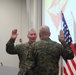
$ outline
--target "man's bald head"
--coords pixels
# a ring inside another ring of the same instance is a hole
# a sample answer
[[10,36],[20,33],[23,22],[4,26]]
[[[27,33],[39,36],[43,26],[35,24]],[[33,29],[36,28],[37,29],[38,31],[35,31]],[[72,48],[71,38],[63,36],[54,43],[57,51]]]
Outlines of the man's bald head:
[[46,25],[42,25],[39,31],[40,38],[41,37],[46,36],[50,36],[50,30],[48,26]]

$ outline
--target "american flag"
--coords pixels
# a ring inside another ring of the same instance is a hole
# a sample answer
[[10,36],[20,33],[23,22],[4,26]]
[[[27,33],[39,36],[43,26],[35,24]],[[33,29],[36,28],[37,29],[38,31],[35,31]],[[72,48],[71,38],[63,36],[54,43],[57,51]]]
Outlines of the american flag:
[[[64,14],[62,12],[62,17],[63,27],[64,37],[67,44],[71,47],[73,51],[75,56],[76,56],[76,51],[72,42],[72,40],[68,26],[64,17]],[[76,75],[75,73],[76,71],[76,63],[75,59],[71,59],[73,60],[68,60],[66,63],[64,60],[65,64],[63,64],[64,68],[63,69],[63,74],[66,75]]]

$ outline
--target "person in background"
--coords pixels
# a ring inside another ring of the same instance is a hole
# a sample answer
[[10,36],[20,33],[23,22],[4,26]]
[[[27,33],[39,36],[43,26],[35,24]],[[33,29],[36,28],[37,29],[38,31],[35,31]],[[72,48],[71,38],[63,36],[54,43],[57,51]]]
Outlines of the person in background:
[[32,45],[33,55],[35,63],[34,70],[34,75],[58,75],[59,69],[59,63],[58,65],[59,61],[61,55],[66,62],[67,60],[68,59],[73,59],[74,55],[71,49],[66,43],[64,40],[64,35],[62,30],[60,31],[60,35],[58,36],[59,40],[61,43],[61,44],[58,43],[50,39],[50,35],[51,35],[49,27],[46,25],[42,25],[39,31],[39,35],[40,39],[39,41],[33,43]]
[[25,44],[20,44],[14,45],[16,39],[18,34],[17,33],[17,29],[12,30],[12,33],[10,38],[6,45],[6,52],[10,54],[17,54],[19,58],[19,70],[20,68],[18,75],[33,75],[32,69],[34,65],[34,61],[32,60],[34,60],[32,56],[34,55],[32,55],[31,44],[36,41],[37,36],[36,32],[34,28],[30,28],[32,29],[29,29],[27,36],[28,38],[28,42],[24,43]]

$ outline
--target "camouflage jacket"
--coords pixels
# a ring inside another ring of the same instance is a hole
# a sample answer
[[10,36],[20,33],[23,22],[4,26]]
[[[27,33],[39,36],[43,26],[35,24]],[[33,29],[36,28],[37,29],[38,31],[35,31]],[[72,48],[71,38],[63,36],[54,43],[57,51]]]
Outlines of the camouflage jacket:
[[[17,54],[19,58],[19,66],[20,70],[18,74],[19,75],[29,75],[25,73],[28,73],[26,72],[32,69],[34,65],[34,63],[32,55],[32,50],[29,48],[31,48],[31,44],[28,42],[24,44],[19,44],[15,46],[14,44],[15,40],[16,39],[11,39],[7,42],[6,47],[6,52],[10,54]],[[31,75],[32,75],[32,74],[31,73]]]
[[66,62],[67,59],[72,59],[74,56],[72,51],[70,47],[63,41],[62,40],[60,45],[59,43],[53,41],[49,38],[47,39],[41,39],[40,41],[36,42],[32,45],[33,51],[34,49],[34,54],[35,66],[34,71],[35,75],[58,75],[59,69],[58,63],[59,63],[60,56],[62,56]]

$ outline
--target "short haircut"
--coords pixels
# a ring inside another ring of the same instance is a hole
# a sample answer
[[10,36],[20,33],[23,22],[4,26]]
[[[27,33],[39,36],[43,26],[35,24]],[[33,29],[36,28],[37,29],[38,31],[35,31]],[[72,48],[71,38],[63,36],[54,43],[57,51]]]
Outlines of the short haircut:
[[28,34],[32,31],[36,32],[36,31],[33,27],[28,30]]
[[44,25],[42,26],[41,27],[39,31],[40,34],[45,35],[49,35],[50,34],[50,30],[48,26]]

